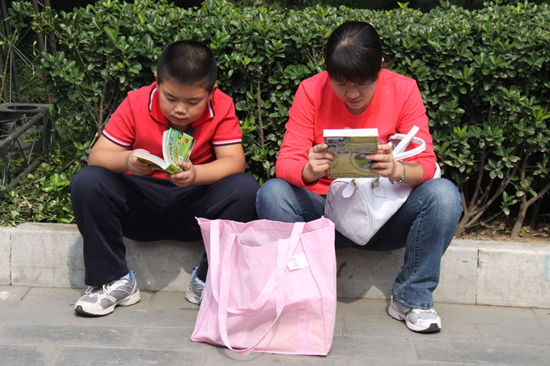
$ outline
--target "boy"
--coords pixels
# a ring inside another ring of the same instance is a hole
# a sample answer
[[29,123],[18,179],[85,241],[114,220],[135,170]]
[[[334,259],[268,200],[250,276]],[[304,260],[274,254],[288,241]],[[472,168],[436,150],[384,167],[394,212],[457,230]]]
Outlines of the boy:
[[[166,47],[159,58],[153,84],[130,92],[110,119],[101,136],[90,152],[88,165],[76,174],[70,185],[73,209],[78,227],[83,237],[86,292],[75,304],[75,313],[92,316],[99,316],[111,313],[117,305],[128,306],[139,302],[140,296],[133,270],[129,271],[125,259],[123,236],[138,241],[170,240],[191,241],[201,240],[201,232],[195,217],[214,219],[227,219],[245,222],[256,219],[255,196],[259,186],[253,177],[245,173],[245,158],[241,141],[242,135],[232,99],[217,88],[217,65],[213,52],[200,42],[186,40],[173,43]],[[133,156],[138,149],[162,157],[162,133],[170,127],[193,136],[196,140],[189,162],[179,163],[184,171],[173,174],[162,172]],[[194,269],[186,297],[191,303],[200,304],[208,267],[205,253],[199,266]]]

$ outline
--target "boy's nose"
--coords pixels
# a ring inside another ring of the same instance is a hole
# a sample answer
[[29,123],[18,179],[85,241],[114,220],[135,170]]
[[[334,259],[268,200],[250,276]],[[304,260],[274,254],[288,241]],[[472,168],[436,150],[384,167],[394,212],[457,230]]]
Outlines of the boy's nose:
[[186,112],[186,108],[183,104],[179,104],[175,106],[175,112],[179,114],[185,114]]

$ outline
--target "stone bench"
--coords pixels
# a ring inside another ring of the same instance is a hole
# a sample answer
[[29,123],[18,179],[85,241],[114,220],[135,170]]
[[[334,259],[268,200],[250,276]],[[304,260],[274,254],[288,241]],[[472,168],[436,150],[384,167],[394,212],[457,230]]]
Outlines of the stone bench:
[[[434,294],[435,302],[466,304],[550,308],[550,244],[532,244],[462,240],[454,239],[443,258],[440,284]],[[81,237],[76,226],[71,224],[52,224],[27,223],[14,227],[0,227],[0,285],[71,288],[85,288]],[[192,269],[199,263],[203,252],[203,242],[182,243],[171,241],[161,241],[146,243],[127,240],[127,261],[130,268],[136,270],[139,289],[154,291],[186,291]],[[338,297],[343,298],[359,298],[388,299],[393,281],[403,261],[403,250],[387,252],[370,252],[351,249],[337,250],[338,272]]]

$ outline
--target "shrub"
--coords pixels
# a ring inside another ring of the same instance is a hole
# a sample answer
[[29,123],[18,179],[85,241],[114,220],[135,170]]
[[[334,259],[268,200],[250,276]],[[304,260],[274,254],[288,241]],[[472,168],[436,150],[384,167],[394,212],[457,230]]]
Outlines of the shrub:
[[247,170],[261,182],[274,175],[274,166],[294,93],[301,81],[323,69],[323,46],[332,30],[346,20],[361,20],[371,22],[382,36],[389,68],[417,79],[427,109],[437,154],[445,176],[456,182],[464,199],[465,213],[459,229],[459,233],[475,223],[491,206],[498,204],[505,214],[521,205],[517,221],[521,227],[525,209],[545,194],[549,187],[548,170],[548,142],[550,134],[547,125],[550,82],[548,76],[550,55],[549,6],[524,2],[513,6],[488,3],[484,9],[470,11],[444,3],[427,13],[408,8],[380,11],[316,6],[297,11],[278,11],[265,8],[237,7],[225,1],[206,1],[198,9],[182,9],[163,1],[142,0],[133,4],[105,0],[70,13],[47,10],[35,18],[33,26],[37,32],[56,35],[58,52],[44,55],[43,68],[50,75],[48,85],[53,95],[62,137],[71,136],[81,143],[93,141],[127,91],[152,82],[156,59],[165,45],[178,39],[190,38],[207,43],[216,53],[220,68],[219,87],[234,98],[244,134],[244,145],[247,156]]

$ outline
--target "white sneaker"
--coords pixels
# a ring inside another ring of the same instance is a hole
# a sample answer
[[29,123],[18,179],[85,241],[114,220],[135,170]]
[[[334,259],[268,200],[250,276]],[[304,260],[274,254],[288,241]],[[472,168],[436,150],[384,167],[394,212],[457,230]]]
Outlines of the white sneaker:
[[194,267],[192,273],[192,278],[189,284],[188,289],[186,293],[186,300],[194,304],[199,305],[201,304],[203,294],[205,286],[205,282],[199,279],[196,273],[198,267]]
[[118,280],[99,286],[89,286],[84,295],[75,303],[75,312],[79,314],[91,316],[100,316],[109,314],[113,312],[116,306],[130,306],[140,301],[140,294],[135,277],[135,271],[130,271],[127,275]]
[[428,309],[430,310],[412,308],[405,305],[394,299],[392,294],[390,304],[388,308],[388,314],[395,319],[402,321],[405,321],[407,328],[414,332],[427,333],[438,332],[442,329],[441,320],[434,309]]

